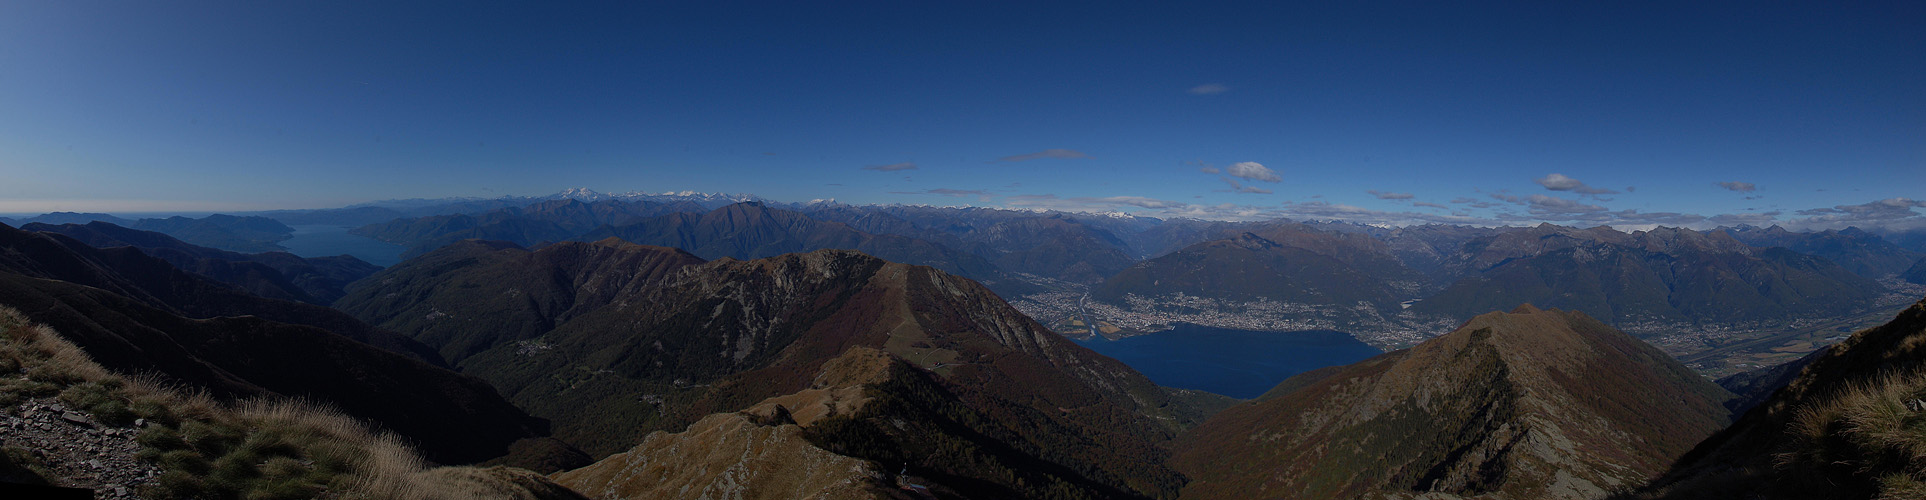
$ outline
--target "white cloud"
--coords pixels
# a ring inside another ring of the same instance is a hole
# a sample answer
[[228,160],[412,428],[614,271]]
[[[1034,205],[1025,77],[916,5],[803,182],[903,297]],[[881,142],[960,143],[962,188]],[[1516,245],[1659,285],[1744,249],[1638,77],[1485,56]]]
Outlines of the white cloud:
[[1256,162],[1239,162],[1233,164],[1225,169],[1226,173],[1231,176],[1255,181],[1270,182],[1281,182],[1281,178],[1272,170]]
[[1558,191],[1571,191],[1581,194],[1589,195],[1608,194],[1617,194],[1617,191],[1592,187],[1576,179],[1557,173],[1553,173],[1545,177],[1537,179],[1537,183],[1549,190]]
[[1379,199],[1392,200],[1406,200],[1414,198],[1414,195],[1409,193],[1383,192],[1375,190],[1368,190],[1367,193],[1371,194]]
[[944,188],[937,188],[920,191],[892,191],[891,194],[930,194],[948,196],[977,196],[982,197],[991,195],[987,192],[982,190],[963,190]]

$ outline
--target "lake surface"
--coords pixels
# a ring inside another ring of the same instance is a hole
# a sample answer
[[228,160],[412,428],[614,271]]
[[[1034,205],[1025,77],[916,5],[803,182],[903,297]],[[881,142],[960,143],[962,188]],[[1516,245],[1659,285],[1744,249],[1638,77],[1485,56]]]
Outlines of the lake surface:
[[1112,341],[1099,337],[1079,344],[1125,363],[1162,386],[1200,390],[1244,399],[1255,398],[1290,376],[1317,368],[1354,363],[1382,353],[1342,332],[1330,331],[1270,332],[1218,328],[1179,323],[1173,330]]
[[365,237],[347,233],[353,226],[323,225],[290,225],[294,229],[293,238],[278,243],[294,254],[303,257],[321,257],[347,254],[379,266],[388,267],[400,262],[404,247]]

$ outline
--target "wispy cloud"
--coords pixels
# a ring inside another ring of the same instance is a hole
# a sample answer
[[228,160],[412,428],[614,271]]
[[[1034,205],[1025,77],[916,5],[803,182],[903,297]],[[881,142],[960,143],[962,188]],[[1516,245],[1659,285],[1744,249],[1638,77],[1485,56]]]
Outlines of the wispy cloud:
[[984,197],[992,195],[988,192],[983,190],[963,190],[944,188],[937,188],[918,191],[891,191],[890,194],[906,194],[917,195],[926,194],[948,196],[975,196]]
[[1570,191],[1586,195],[1615,194],[1619,191],[1592,187],[1576,179],[1557,173],[1553,173],[1545,177],[1537,179],[1537,183],[1549,190],[1556,191]]
[[1069,149],[1057,149],[1053,148],[1037,152],[1003,157],[995,161],[1001,162],[1017,162],[1041,159],[1081,159],[1090,158],[1090,156],[1082,152]]
[[918,169],[918,166],[913,162],[903,162],[894,164],[882,165],[873,165],[861,167],[864,170],[871,170],[876,171],[889,172]]
[[1856,205],[1840,205],[1829,208],[1817,208],[1797,211],[1796,214],[1809,216],[1804,222],[1836,222],[1885,221],[1918,217],[1920,214],[1912,209],[1926,207],[1926,201],[1914,200],[1906,198],[1890,198]]
[[1748,182],[1729,181],[1727,182],[1719,182],[1717,185],[1731,191],[1740,192],[1752,192],[1756,190],[1756,184]]
[[1273,191],[1252,186],[1248,186],[1238,182],[1230,177],[1220,177],[1223,181],[1230,185],[1230,192],[1238,193],[1257,194],[1272,194]]
[[1072,211],[1087,210],[1113,210],[1124,207],[1166,210],[1187,207],[1184,203],[1137,196],[1083,197],[1059,197],[1054,194],[1027,194],[1003,197],[1003,201],[1012,206]]
[[1586,204],[1573,200],[1534,194],[1525,199],[1533,213],[1559,214],[1606,212],[1607,208],[1597,205]]
[[1214,83],[1207,83],[1190,88],[1187,92],[1194,95],[1207,95],[1220,94],[1229,91],[1229,87],[1222,84]]
[[1368,190],[1367,193],[1371,194],[1379,199],[1390,200],[1406,200],[1414,198],[1414,195],[1409,193],[1386,192],[1382,192],[1375,190]]
[[1414,202],[1413,206],[1429,207],[1433,208],[1449,210],[1449,207],[1441,204],[1429,202]]

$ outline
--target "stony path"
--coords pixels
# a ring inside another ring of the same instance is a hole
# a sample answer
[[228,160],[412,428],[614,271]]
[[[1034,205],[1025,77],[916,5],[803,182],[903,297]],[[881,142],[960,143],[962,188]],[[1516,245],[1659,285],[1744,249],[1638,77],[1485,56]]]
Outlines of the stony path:
[[70,410],[53,398],[43,398],[24,402],[0,414],[0,446],[21,447],[33,452],[41,463],[49,469],[59,486],[94,489],[98,499],[136,499],[141,485],[153,480],[161,471],[156,465],[139,460],[137,456],[140,446],[135,440],[139,430],[134,427],[109,427],[95,421],[90,415]]

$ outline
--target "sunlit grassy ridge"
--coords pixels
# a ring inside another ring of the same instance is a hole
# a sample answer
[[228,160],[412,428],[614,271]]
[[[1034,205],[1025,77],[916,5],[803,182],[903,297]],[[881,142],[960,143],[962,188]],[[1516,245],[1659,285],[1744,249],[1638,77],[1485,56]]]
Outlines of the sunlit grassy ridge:
[[[574,498],[579,497],[533,473],[513,468],[429,467],[416,450],[391,433],[382,432],[325,405],[309,401],[253,399],[223,404],[202,392],[188,392],[135,377],[117,375],[92,362],[83,351],[45,326],[31,324],[14,309],[0,307],[0,405],[10,408],[29,398],[53,397],[107,425],[125,426],[142,419],[139,458],[160,465],[165,472],[141,492],[148,498],[242,498],[251,499],[338,498],[430,499],[447,498]],[[46,468],[32,463],[15,464],[57,484],[62,478],[44,477]],[[20,455],[8,452],[9,462]]]

